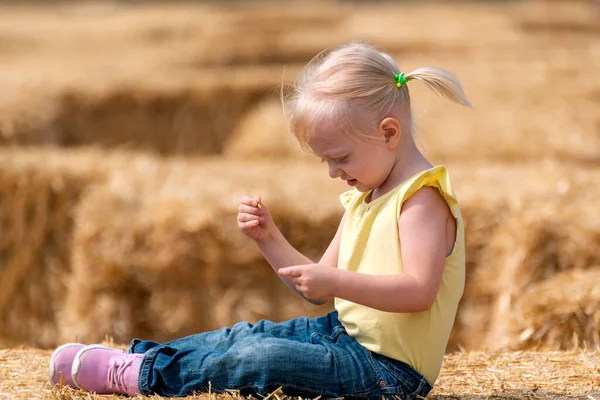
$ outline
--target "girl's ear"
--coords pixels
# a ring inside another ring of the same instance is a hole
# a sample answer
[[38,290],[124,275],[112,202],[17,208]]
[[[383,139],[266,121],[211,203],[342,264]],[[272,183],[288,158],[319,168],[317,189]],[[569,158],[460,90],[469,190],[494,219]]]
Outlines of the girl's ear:
[[396,118],[388,117],[383,119],[379,125],[378,130],[379,134],[384,138],[386,144],[389,149],[395,149],[400,141],[402,134],[402,130],[399,122]]

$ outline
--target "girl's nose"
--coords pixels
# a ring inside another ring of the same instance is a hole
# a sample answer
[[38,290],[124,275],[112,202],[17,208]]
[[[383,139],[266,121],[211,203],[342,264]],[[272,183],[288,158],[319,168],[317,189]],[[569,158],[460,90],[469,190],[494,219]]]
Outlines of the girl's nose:
[[342,171],[335,165],[331,164],[329,166],[329,174],[331,178],[337,178],[341,176],[342,175]]

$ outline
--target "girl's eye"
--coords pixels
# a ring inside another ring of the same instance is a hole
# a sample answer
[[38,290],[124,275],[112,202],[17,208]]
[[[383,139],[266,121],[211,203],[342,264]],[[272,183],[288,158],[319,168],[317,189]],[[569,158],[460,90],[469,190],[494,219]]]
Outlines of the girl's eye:
[[[343,156],[345,157],[330,159],[336,164],[340,164],[346,162],[349,156],[347,155],[348,156]],[[321,163],[325,162],[325,159],[322,158],[320,161]]]

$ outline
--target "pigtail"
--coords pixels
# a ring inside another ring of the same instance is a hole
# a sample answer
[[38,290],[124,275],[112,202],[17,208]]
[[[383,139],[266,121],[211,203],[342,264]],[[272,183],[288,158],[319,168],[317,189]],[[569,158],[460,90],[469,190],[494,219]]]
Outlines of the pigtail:
[[472,107],[464,92],[461,84],[459,80],[454,74],[442,69],[434,67],[421,67],[405,75],[407,80],[416,80],[424,83],[437,94],[454,102],[468,107]]

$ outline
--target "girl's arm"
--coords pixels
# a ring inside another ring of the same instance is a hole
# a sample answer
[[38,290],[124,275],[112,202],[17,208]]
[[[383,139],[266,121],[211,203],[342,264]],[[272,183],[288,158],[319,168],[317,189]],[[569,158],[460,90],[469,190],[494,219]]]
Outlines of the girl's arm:
[[[275,227],[268,237],[260,241],[256,241],[258,247],[265,258],[273,268],[276,273],[282,268],[297,265],[313,264],[313,261],[306,257],[292,246],[281,233],[278,228]],[[339,250],[341,234],[345,218],[345,214],[341,221],[337,231],[332,241],[321,258],[319,264],[326,265],[333,268],[337,268]],[[290,277],[284,276],[278,274],[281,280],[292,290],[301,296],[310,303],[317,305],[325,303],[328,299],[309,299],[297,290]]]
[[392,312],[418,312],[428,310],[433,304],[437,295],[447,255],[451,253],[456,235],[456,222],[449,209],[447,204],[436,188],[424,187],[418,191],[404,203],[399,220],[403,274],[391,275],[369,275],[339,270],[335,296],[350,301],[383,311]]
[[[272,267],[276,273],[282,268],[295,265],[301,265],[314,264],[311,260],[294,248],[286,239],[274,223],[268,207],[262,204],[261,196],[255,198],[243,197],[240,205],[238,217],[238,224],[242,232],[254,240],[262,254]],[[345,217],[343,217],[337,232],[321,259],[319,263],[330,267],[337,268],[337,263],[341,233]],[[308,298],[296,289],[295,285],[289,277],[277,274],[288,287],[312,304],[322,304],[328,299],[324,298]]]

